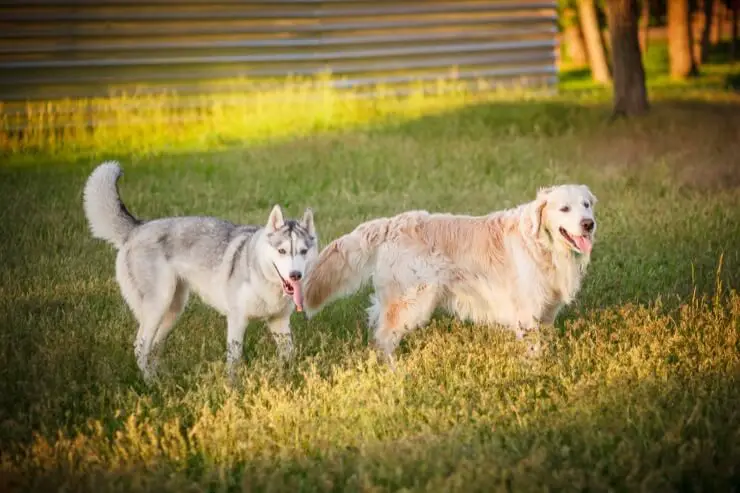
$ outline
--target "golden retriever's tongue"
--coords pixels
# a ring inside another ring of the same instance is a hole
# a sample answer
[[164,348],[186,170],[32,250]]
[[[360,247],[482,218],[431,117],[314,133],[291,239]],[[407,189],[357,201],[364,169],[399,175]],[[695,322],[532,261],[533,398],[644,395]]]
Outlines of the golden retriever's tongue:
[[296,306],[296,310],[299,312],[303,312],[303,296],[301,288],[301,284],[300,281],[292,281],[291,279],[290,283],[293,289],[293,300]]
[[574,242],[580,251],[585,254],[590,254],[592,247],[592,243],[589,237],[581,236],[573,236],[572,238]]

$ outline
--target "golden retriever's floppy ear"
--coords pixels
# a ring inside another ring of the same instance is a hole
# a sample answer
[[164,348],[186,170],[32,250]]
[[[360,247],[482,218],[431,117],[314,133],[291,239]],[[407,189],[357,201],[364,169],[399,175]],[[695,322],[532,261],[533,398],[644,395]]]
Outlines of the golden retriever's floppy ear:
[[598,201],[597,197],[591,192],[588,186],[582,184],[582,188],[592,205],[595,205]]
[[542,224],[544,209],[547,204],[547,197],[552,189],[554,187],[547,187],[538,189],[537,197],[532,205],[530,213],[530,217],[532,224],[532,233],[536,236],[538,235]]

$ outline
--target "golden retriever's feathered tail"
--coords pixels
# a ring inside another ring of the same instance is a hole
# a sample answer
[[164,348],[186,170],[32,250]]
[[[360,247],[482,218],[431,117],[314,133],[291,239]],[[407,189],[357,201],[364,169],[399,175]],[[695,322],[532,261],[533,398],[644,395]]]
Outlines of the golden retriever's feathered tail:
[[371,276],[374,269],[376,253],[379,247],[387,239],[391,218],[380,218],[361,224],[353,231],[331,242],[320,254],[315,264],[310,270],[304,285],[305,294],[304,305],[309,316],[317,312],[327,303],[334,300],[355,293]]

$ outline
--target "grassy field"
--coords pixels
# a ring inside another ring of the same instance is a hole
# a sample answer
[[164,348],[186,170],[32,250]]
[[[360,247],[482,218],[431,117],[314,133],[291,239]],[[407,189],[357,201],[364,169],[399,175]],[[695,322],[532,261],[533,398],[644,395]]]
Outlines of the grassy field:
[[[0,178],[0,491],[556,491],[732,491],[740,482],[740,297],[734,289],[740,285],[740,96],[730,90],[738,67],[709,66],[704,78],[689,86],[665,83],[657,55],[651,89],[653,112],[643,120],[609,123],[608,95],[580,81],[577,73],[564,74],[563,95],[549,99],[500,98],[475,104],[461,98],[410,104],[393,120],[393,102],[387,102],[382,119],[343,126],[330,117],[321,132],[310,132],[310,125],[272,139],[258,132],[244,135],[245,143],[201,141],[155,152],[149,143],[126,153],[102,139],[75,153],[75,140],[47,150],[16,148],[5,153]],[[380,364],[369,347],[363,312],[367,292],[331,305],[310,322],[295,313],[293,323],[298,355],[291,365],[280,367],[270,335],[260,323],[247,332],[241,390],[229,390],[223,377],[226,320],[194,300],[167,341],[163,379],[151,387],[141,382],[131,347],[136,327],[114,283],[114,252],[88,235],[81,207],[81,188],[90,169],[106,158],[120,159],[126,173],[120,188],[128,206],[138,217],[208,213],[241,222],[265,222],[271,203],[280,202],[292,216],[312,205],[323,244],[364,220],[412,208],[478,214],[532,200],[538,186],[567,182],[587,183],[598,197],[599,238],[581,295],[547,334],[547,352],[537,363],[527,364],[509,332],[461,323],[442,313],[403,343],[397,374]]]

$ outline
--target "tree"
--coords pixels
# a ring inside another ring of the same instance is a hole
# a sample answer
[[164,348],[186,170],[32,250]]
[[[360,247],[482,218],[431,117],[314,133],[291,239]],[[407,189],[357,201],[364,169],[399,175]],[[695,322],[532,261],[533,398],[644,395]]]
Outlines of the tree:
[[585,43],[579,22],[576,10],[570,5],[566,5],[563,9],[562,20],[563,18],[563,34],[569,58],[574,65],[580,67],[587,65],[588,61],[587,53]]
[[703,63],[707,57],[710,45],[710,36],[712,29],[714,14],[714,0],[703,0],[703,25],[700,40],[700,47],[697,54],[695,56],[698,63]]
[[650,0],[642,0],[641,3],[640,26],[640,31],[639,38],[640,46],[642,53],[647,52],[648,46],[650,14]]
[[696,74],[696,65],[693,56],[692,50],[690,22],[689,0],[669,0],[667,4],[668,34],[670,70],[672,78],[683,79]]
[[578,0],[578,12],[584,37],[586,42],[586,47],[593,79],[598,82],[607,84],[610,80],[609,70],[601,37],[595,4],[593,0]]
[[731,0],[732,18],[732,34],[730,52],[730,58],[733,62],[735,59],[737,54],[738,34],[738,28],[740,9],[740,0]]
[[726,16],[727,6],[724,0],[717,1],[714,9],[715,13],[710,34],[710,45],[717,45],[722,39],[724,34],[723,32],[723,28],[726,22]]
[[638,9],[637,0],[607,0],[607,14],[610,33],[614,82],[613,86],[614,96],[613,118],[624,116],[634,116],[646,113],[649,109],[645,80],[645,74],[639,45],[638,32]]

